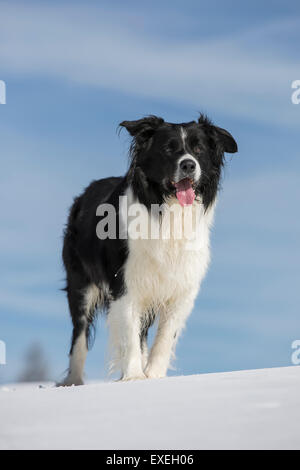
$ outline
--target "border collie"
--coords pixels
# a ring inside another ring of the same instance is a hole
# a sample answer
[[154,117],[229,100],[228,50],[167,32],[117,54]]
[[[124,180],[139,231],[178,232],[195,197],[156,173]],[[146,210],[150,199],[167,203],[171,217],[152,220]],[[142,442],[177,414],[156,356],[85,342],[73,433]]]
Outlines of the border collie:
[[[97,310],[107,312],[112,360],[111,369],[120,371],[122,380],[165,377],[180,333],[191,311],[209,263],[209,237],[224,158],[224,153],[237,153],[237,144],[229,132],[216,126],[205,116],[201,115],[198,121],[176,124],[165,122],[162,118],[151,116],[134,121],[124,121],[119,125],[126,128],[132,138],[129,169],[125,176],[106,178],[92,182],[80,197],[76,198],[71,208],[64,236],[63,257],[67,282],[66,289],[73,326],[73,332],[68,375],[62,385],[83,385],[83,373],[89,342],[89,335]],[[195,236],[176,236],[174,226],[177,221],[180,229],[187,224],[185,210],[191,215]],[[158,322],[156,337],[149,353],[147,346],[148,329],[157,318]],[[113,209],[112,229],[102,233],[100,229],[108,225],[107,216],[109,208]],[[169,236],[165,236],[164,222],[167,218],[169,222]],[[140,211],[139,224],[133,215]],[[158,236],[153,236],[152,227],[158,230]],[[130,231],[129,226],[130,219],[135,230]],[[149,237],[149,223],[152,231]]]

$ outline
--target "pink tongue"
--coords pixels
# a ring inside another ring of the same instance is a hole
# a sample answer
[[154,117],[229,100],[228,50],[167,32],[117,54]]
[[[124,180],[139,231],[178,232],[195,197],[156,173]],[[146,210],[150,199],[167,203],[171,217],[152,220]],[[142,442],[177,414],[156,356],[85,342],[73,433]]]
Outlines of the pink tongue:
[[192,187],[192,185],[188,178],[186,178],[182,180],[175,184],[176,190],[176,196],[181,206],[184,206],[193,204],[195,197],[195,193]]

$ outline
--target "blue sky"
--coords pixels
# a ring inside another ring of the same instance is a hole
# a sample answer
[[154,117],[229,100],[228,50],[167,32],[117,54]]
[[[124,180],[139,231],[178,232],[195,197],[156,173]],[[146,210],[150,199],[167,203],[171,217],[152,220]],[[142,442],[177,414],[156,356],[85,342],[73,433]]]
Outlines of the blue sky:
[[[299,141],[300,106],[291,103],[291,82],[300,78],[299,44],[300,34],[300,5],[295,1],[242,2],[238,1],[174,1],[170,2],[125,2],[114,1],[30,2],[0,1],[0,77],[7,85],[7,105],[0,105],[1,172],[0,177],[1,214],[0,225],[0,339],[7,343],[7,366],[0,366],[0,381],[13,380],[21,368],[24,351],[34,340],[42,343],[51,364],[53,376],[58,377],[66,368],[71,329],[64,294],[58,290],[63,286],[63,273],[60,254],[63,228],[72,199],[93,179],[125,173],[129,138],[123,132],[119,138],[115,130],[119,122],[155,113],[174,123],[196,119],[198,111],[206,111],[217,124],[230,130],[239,144],[239,154],[228,157],[212,238],[212,263],[185,331],[178,344],[175,374],[184,374],[291,365],[291,341],[300,338],[299,300],[300,262],[299,246],[300,224],[299,218],[300,180]],[[101,319],[94,348],[88,357],[87,378],[105,377],[106,327]]]

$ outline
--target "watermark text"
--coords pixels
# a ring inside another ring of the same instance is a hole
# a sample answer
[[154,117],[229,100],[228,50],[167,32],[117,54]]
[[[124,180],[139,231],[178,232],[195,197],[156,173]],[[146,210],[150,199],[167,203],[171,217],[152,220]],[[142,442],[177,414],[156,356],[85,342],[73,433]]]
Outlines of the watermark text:
[[300,80],[294,80],[291,85],[292,89],[294,89],[296,90],[292,93],[291,98],[292,103],[298,105],[300,102]]
[[[109,239],[154,240],[183,240],[188,243],[196,241],[200,235],[199,230],[201,226],[200,222],[203,217],[203,204],[190,205],[182,207],[174,200],[168,203],[158,204],[152,204],[150,209],[140,203],[128,203],[127,196],[119,196],[119,209],[113,205],[108,203],[101,204],[97,207],[96,214],[100,219],[96,227],[96,231],[97,237],[101,240]],[[185,249],[189,249],[188,244]]]
[[6,346],[5,342],[0,340],[0,365],[6,365]]
[[6,85],[4,81],[2,80],[0,80],[0,104],[6,104]]
[[296,365],[300,365],[300,340],[294,340],[291,346],[291,348],[295,351],[292,353],[291,360],[292,364]]

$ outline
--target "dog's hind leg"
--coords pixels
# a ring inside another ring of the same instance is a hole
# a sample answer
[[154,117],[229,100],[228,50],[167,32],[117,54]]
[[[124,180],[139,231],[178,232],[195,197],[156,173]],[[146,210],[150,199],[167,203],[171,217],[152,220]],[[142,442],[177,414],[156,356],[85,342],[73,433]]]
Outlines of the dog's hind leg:
[[141,338],[141,343],[142,361],[142,366],[143,370],[146,368],[148,360],[148,356],[149,352],[148,350],[147,335],[146,335]]
[[149,353],[148,346],[148,333],[149,329],[153,324],[155,320],[155,314],[152,310],[143,315],[141,323],[140,337],[140,341],[142,357],[142,366],[144,371],[146,367],[147,366]]
[[64,381],[60,385],[64,386],[79,385],[83,385],[83,377],[84,367],[88,350],[88,341],[89,329],[93,320],[95,310],[97,306],[99,295],[99,289],[93,284],[88,285],[88,286],[75,289],[70,286],[67,287],[69,306],[73,324],[72,344],[71,344],[69,368],[68,374]]

